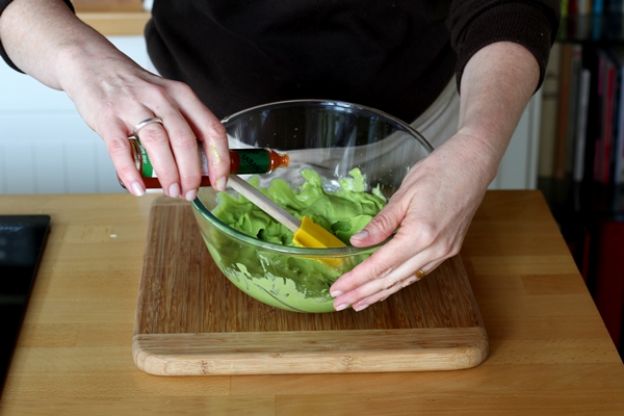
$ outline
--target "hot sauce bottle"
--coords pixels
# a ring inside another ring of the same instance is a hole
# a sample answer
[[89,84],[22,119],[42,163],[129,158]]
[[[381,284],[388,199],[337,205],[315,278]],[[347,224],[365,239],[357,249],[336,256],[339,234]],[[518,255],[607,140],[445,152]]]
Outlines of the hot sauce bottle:
[[[230,149],[230,172],[234,174],[257,174],[268,173],[279,167],[286,167],[289,163],[289,158],[287,154],[279,153],[274,150],[266,148],[246,148],[242,149]],[[161,188],[160,184],[147,153],[145,149],[138,140],[130,140],[132,155],[136,166],[144,182],[147,189]],[[200,150],[200,164],[202,176],[200,186],[210,186],[210,180],[208,176],[208,160],[204,152]]]

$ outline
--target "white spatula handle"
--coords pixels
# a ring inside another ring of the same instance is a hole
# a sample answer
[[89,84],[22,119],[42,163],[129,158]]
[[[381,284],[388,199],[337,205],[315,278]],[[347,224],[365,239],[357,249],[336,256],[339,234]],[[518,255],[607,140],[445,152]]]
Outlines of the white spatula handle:
[[286,226],[290,231],[294,232],[300,228],[300,221],[274,202],[260,191],[251,185],[243,179],[236,175],[230,175],[227,184],[237,192],[245,197],[277,221]]

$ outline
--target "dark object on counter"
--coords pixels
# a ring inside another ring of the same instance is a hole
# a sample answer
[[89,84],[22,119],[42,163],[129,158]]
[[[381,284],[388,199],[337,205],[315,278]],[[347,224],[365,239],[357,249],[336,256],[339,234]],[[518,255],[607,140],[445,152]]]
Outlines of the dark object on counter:
[[50,215],[1,215],[0,220],[0,382],[0,395],[4,385],[13,353],[20,331],[38,268],[49,231],[50,225]]

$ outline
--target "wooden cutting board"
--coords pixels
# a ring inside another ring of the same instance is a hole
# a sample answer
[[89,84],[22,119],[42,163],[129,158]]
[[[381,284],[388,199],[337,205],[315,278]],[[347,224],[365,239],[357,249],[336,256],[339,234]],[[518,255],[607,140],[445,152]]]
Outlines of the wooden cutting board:
[[486,333],[465,270],[459,257],[449,259],[430,275],[387,299],[360,312],[349,310],[334,313],[306,314],[285,311],[267,306],[246,295],[229,282],[213,262],[201,238],[189,203],[162,197],[155,202],[151,209],[144,262],[139,291],[133,347],[134,362],[139,368],[151,374],[167,375],[318,373],[442,370],[466,368],[478,365],[487,357],[488,345]]

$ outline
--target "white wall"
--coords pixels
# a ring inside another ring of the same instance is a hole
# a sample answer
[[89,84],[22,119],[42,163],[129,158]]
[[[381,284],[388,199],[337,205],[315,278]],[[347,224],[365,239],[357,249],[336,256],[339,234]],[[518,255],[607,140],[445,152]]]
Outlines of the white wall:
[[[120,186],[102,140],[82,121],[70,100],[62,93],[48,88],[29,77],[14,71],[0,62],[0,194],[57,193],[124,192]],[[490,187],[492,189],[512,189],[535,188],[537,173],[537,142],[540,119],[540,104],[541,96],[539,91],[525,112],[518,128],[515,133],[498,175]],[[123,51],[149,70],[155,71],[148,58],[143,37],[134,36],[130,37],[110,37],[111,41]]]
[[[85,123],[78,114],[73,104],[64,93],[50,89],[30,77],[16,72],[0,61],[0,194],[119,192],[126,192],[120,186],[102,140]],[[110,37],[111,41],[119,48],[149,70],[155,71],[148,58],[143,37]]]
[[536,189],[537,183],[539,144],[541,117],[542,90],[541,89],[536,92],[525,110],[519,123],[515,130],[510,143],[503,159],[497,176],[491,185],[489,189]]

